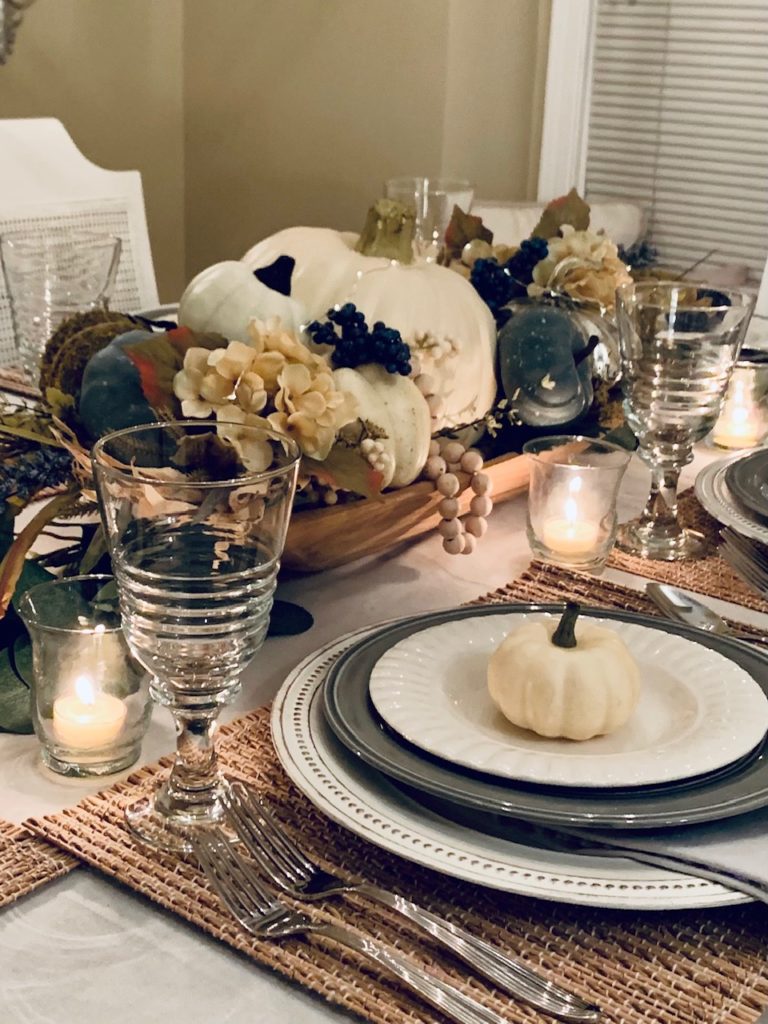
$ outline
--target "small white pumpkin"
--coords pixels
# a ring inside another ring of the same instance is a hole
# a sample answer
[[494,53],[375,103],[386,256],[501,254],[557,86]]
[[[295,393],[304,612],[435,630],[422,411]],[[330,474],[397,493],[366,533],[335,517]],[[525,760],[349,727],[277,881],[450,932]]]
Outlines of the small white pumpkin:
[[307,319],[303,306],[294,299],[266,286],[241,261],[224,261],[206,268],[187,285],[179,304],[179,323],[199,332],[215,332],[233,340],[248,341],[248,325],[252,319],[266,320],[275,316],[279,317],[286,329],[298,333]]
[[324,319],[330,308],[350,301],[364,314],[370,326],[379,319],[398,331],[420,361],[422,371],[436,380],[436,390],[443,400],[443,414],[435,429],[470,422],[483,416],[494,403],[497,388],[495,374],[496,330],[492,314],[468,281],[454,271],[432,263],[407,264],[403,236],[398,236],[390,258],[378,254],[387,249],[377,238],[373,256],[356,251],[357,234],[323,228],[289,227],[259,242],[244,255],[243,262],[250,269],[270,263],[281,255],[289,255],[297,261],[292,279],[292,295],[304,305],[310,318]]
[[610,629],[582,620],[576,623],[580,606],[570,601],[556,630],[552,624],[539,621],[524,624],[509,634],[490,658],[488,668],[488,687],[491,698],[505,717],[514,724],[543,736],[583,740],[615,731],[629,720],[640,696],[640,673],[637,665],[620,636]]
[[337,388],[352,394],[357,400],[363,418],[383,432],[382,444],[391,461],[391,469],[385,475],[381,486],[397,488],[407,486],[417,478],[427,460],[431,435],[431,418],[426,400],[412,380],[401,375],[388,373],[385,368],[375,364],[365,364],[355,369],[341,367],[333,372]]

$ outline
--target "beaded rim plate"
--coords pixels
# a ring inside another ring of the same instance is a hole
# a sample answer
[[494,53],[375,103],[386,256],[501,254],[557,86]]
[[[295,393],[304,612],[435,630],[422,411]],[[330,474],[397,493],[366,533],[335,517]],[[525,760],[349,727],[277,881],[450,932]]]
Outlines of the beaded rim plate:
[[759,524],[750,512],[740,510],[726,485],[726,471],[731,464],[745,457],[742,452],[735,456],[730,456],[712,463],[700,471],[696,478],[694,488],[696,496],[707,512],[724,525],[729,526],[739,533],[749,538],[768,544],[768,526]]
[[745,509],[764,520],[768,515],[768,450],[762,449],[731,462],[724,470],[724,482],[729,491]]
[[717,652],[688,639],[638,623],[590,618],[590,622],[613,631],[623,640],[641,672],[641,697],[628,723],[613,733],[578,742],[540,737],[507,721],[491,701],[486,680],[489,657],[513,629],[553,615],[518,611],[478,619],[474,617],[427,627],[393,644],[377,661],[370,674],[369,693],[374,706],[384,722],[410,743],[453,764],[500,777],[542,784],[572,787],[646,786],[689,778],[728,766],[754,749],[768,731],[768,699],[745,669]]
[[288,676],[274,700],[271,719],[272,737],[279,760],[295,785],[318,809],[338,824],[386,851],[459,880],[555,902],[619,909],[664,910],[706,908],[750,902],[750,898],[710,881],[616,857],[610,858],[545,850],[490,835],[451,821],[410,800],[384,777],[353,756],[335,739],[323,716],[321,694],[328,671],[343,652],[375,631],[367,628],[345,636],[304,659]]

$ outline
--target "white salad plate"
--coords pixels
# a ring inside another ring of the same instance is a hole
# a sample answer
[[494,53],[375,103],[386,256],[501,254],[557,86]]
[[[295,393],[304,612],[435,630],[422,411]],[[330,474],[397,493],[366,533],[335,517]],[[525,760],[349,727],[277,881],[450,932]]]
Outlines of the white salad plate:
[[749,897],[711,881],[636,862],[619,856],[610,858],[544,849],[484,833],[436,814],[403,794],[388,778],[368,767],[337,741],[322,715],[322,689],[331,666],[343,652],[375,631],[364,629],[335,641],[304,660],[288,676],[273,703],[271,723],[273,740],[280,763],[299,790],[323,813],[358,836],[391,853],[454,878],[508,892],[557,902],[619,909],[668,910],[714,907],[749,902]]
[[518,613],[460,620],[430,626],[394,644],[378,659],[369,678],[369,695],[380,717],[405,740],[433,755],[466,768],[519,781],[571,787],[643,786],[664,783],[710,772],[736,761],[754,748],[768,731],[768,699],[746,669],[715,651],[682,637],[632,622],[593,618],[589,622],[618,634],[641,670],[641,697],[628,723],[615,732],[583,741],[545,738],[511,724],[497,709],[489,695],[486,678],[489,658],[509,633],[527,623],[552,618],[538,613]]
[[760,521],[738,503],[728,488],[726,481],[726,471],[731,464],[746,456],[744,452],[709,464],[700,471],[695,480],[695,494],[705,510],[722,524],[751,539],[768,544],[768,525]]

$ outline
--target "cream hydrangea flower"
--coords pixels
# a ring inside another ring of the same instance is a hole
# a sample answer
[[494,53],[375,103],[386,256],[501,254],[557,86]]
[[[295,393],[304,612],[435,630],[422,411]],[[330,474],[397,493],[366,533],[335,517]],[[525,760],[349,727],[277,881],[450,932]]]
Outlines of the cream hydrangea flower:
[[259,435],[251,428],[256,427],[269,430],[269,423],[262,417],[245,411],[233,404],[217,409],[217,432],[220,437],[232,444],[246,468],[253,472],[262,472],[269,468],[273,460],[273,454],[270,442]]
[[278,379],[279,389],[274,399],[275,411],[267,417],[273,428],[293,437],[307,456],[320,460],[325,459],[330,451],[339,429],[356,418],[358,414],[357,401],[348,393],[336,389],[333,378],[326,364],[321,360],[322,370],[313,374],[308,366],[295,363],[287,364]]
[[186,353],[183,368],[174,377],[174,392],[181,401],[183,415],[202,418],[215,414],[219,424],[219,434],[232,443],[249,469],[257,469],[267,453],[250,447],[248,430],[236,430],[231,424],[268,426],[294,437],[305,454],[320,461],[326,458],[340,429],[358,417],[357,401],[350,395],[337,389],[328,362],[310,350],[296,337],[282,328],[278,317],[265,322],[253,320],[249,328],[250,342],[232,341],[226,346],[212,351],[193,347]]
[[212,354],[209,350],[198,347],[192,347],[186,351],[183,368],[175,375],[173,385],[175,396],[180,399],[183,416],[197,418],[205,418],[211,415],[217,407],[225,402],[232,391],[232,384],[223,377],[209,371],[209,358]]
[[614,306],[616,288],[631,280],[627,267],[619,258],[616,245],[604,235],[587,230],[577,231],[569,225],[564,225],[560,228],[563,236],[550,239],[548,245],[548,255],[534,267],[532,283],[528,287],[528,294],[534,298],[549,289],[565,292],[573,298],[595,302],[608,310]]

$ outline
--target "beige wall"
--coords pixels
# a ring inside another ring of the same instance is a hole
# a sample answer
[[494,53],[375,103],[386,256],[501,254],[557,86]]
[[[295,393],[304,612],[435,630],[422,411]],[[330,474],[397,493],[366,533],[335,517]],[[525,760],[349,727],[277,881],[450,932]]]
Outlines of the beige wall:
[[229,0],[215,7],[207,0],[185,0],[185,53],[187,270],[190,275],[217,259],[238,257],[251,243],[279,228],[298,223],[358,229],[384,178],[397,174],[450,174],[470,177],[482,197],[535,198],[549,0],[241,0]]
[[11,60],[0,68],[0,118],[48,116],[60,118],[82,152],[94,163],[113,170],[137,169],[141,172],[158,286],[162,300],[176,298],[185,281],[183,108],[182,97],[182,0],[37,0],[25,15]]
[[412,173],[469,176],[483,198],[535,198],[549,0],[219,0],[37,0],[25,16],[14,55],[0,71],[0,117],[55,116],[62,120],[83,152],[98,165],[114,169],[138,169],[142,174],[160,298],[171,302],[194,273],[217,259],[237,257],[254,241],[279,228],[299,222],[357,229],[386,176]]

